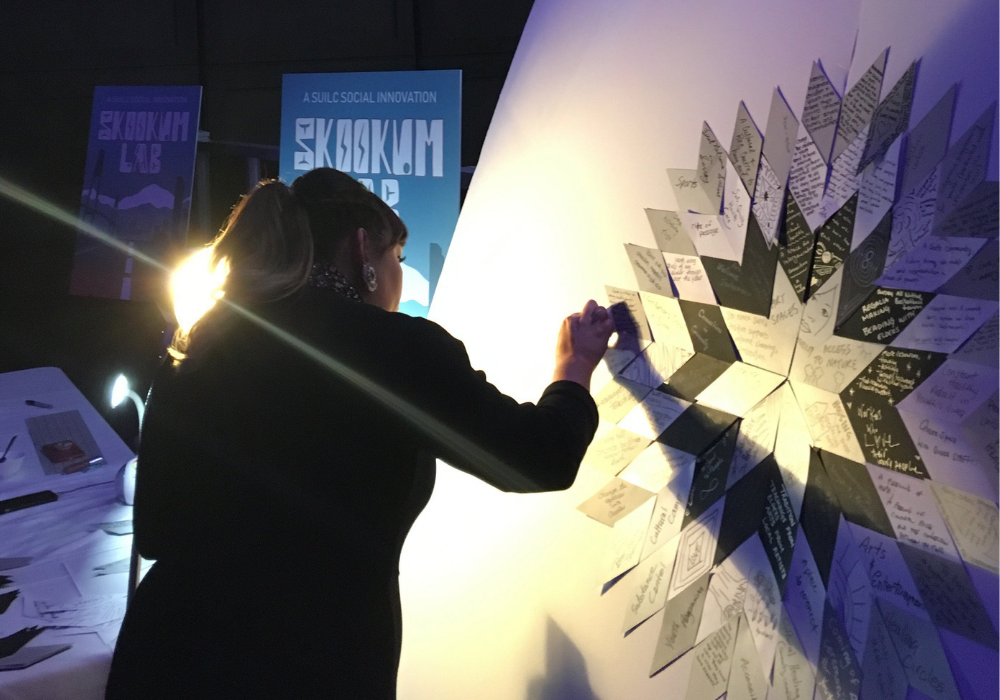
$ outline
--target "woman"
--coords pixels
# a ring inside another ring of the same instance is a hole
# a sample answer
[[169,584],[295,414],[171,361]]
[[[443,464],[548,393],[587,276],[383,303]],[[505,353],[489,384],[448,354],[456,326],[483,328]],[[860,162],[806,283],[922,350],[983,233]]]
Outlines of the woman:
[[391,209],[347,174],[319,168],[297,179],[290,188],[278,182],[263,183],[238,205],[212,248],[213,260],[228,263],[224,299],[173,345],[153,382],[143,427],[135,501],[135,537],[140,554],[156,561],[138,589],[121,629],[107,688],[107,698],[394,698],[401,637],[397,565],[405,534],[431,495],[437,457],[507,491],[531,492],[569,488],[597,425],[597,409],[588,392],[590,376],[603,355],[614,323],[594,301],[564,321],[558,335],[554,380],[536,404],[516,404],[472,369],[463,345],[434,323],[398,313],[406,228]]

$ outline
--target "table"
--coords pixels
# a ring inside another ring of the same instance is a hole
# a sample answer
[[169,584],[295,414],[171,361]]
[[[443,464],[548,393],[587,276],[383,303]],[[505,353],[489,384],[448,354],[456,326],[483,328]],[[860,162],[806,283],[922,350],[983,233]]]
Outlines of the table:
[[[71,644],[70,649],[22,670],[0,672],[0,700],[102,699],[112,652],[125,607],[131,539],[132,508],[117,501],[115,477],[121,466],[134,455],[60,369],[47,367],[0,375],[0,450],[14,432],[25,459],[21,470],[10,478],[0,481],[0,500],[45,489],[58,493],[59,501],[0,515],[0,575],[11,579],[0,595],[17,589],[19,595],[0,616],[0,638],[32,625],[49,627],[27,645]],[[25,419],[48,412],[78,410],[107,464],[74,474],[45,476],[26,429]],[[52,410],[25,405],[26,398],[54,406]]]

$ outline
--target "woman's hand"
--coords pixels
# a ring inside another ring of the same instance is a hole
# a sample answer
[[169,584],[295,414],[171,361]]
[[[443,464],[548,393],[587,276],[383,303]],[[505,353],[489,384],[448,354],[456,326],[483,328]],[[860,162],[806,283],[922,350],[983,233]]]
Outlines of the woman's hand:
[[605,354],[610,336],[615,330],[615,324],[608,310],[589,299],[581,313],[575,313],[564,319],[559,331],[556,352],[556,363],[553,381],[564,380],[573,381],[589,389],[592,374]]

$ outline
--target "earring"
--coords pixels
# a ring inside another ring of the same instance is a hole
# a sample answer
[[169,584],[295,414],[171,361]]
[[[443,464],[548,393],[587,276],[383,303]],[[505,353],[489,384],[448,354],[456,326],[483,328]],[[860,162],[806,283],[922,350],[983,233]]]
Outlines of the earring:
[[377,288],[377,281],[375,269],[367,262],[362,265],[362,276],[367,288],[369,292],[374,292]]

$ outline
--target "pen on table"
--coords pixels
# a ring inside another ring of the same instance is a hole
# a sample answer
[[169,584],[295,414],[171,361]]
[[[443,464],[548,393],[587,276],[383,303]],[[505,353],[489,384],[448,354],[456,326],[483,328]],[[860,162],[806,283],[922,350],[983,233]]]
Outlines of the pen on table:
[[25,401],[25,404],[31,406],[46,409],[52,409],[53,405],[46,403],[29,399]]

